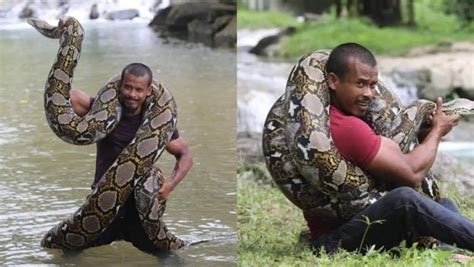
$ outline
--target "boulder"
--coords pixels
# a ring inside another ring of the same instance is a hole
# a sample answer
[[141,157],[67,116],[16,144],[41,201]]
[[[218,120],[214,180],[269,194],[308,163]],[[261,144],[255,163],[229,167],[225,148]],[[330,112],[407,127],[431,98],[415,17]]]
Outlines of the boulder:
[[187,35],[190,41],[200,42],[210,46],[218,46],[235,47],[236,41],[236,21],[235,16],[236,10],[236,6],[232,5],[204,2],[190,2],[173,5],[158,11],[156,15],[148,26],[154,27],[161,31],[182,37]]
[[28,4],[23,8],[19,14],[19,18],[22,19],[26,18],[33,17],[35,16],[35,12],[33,8]]
[[259,162],[263,162],[264,160],[262,148],[262,133],[238,133],[237,138],[237,150],[238,158],[243,161],[252,163]]
[[93,19],[97,19],[99,16],[98,8],[97,4],[93,4],[91,8],[90,15],[89,13],[89,18],[93,20]]
[[454,187],[456,192],[463,196],[468,196],[471,194],[474,187],[474,180],[472,179],[473,173],[474,164],[467,161],[461,161],[457,159],[452,155],[448,153],[444,152],[438,152],[436,159],[431,170],[438,180],[442,181],[441,188],[443,194],[450,191],[450,187]]
[[462,97],[468,98],[474,101],[474,60],[470,59],[472,60],[466,60],[466,65],[458,69],[457,70],[457,75],[454,77],[453,82],[453,87],[460,90],[456,93]]
[[[468,98],[474,101],[474,75],[471,74],[474,67],[474,61],[469,59],[474,51],[474,44],[462,43],[457,44],[453,44],[443,50],[443,54],[438,51],[433,54],[421,54],[418,52],[409,57],[378,57],[379,69],[382,73],[386,73],[393,77],[400,76],[397,82],[401,84],[409,82],[415,82],[418,91],[417,95],[421,98],[434,100],[439,96],[445,97],[453,93],[455,93],[462,97]],[[408,81],[403,81],[406,77]]]
[[196,19],[206,22],[211,22],[216,18],[216,13],[211,9],[211,5],[208,3],[186,3],[173,6],[171,10],[170,10],[166,19],[166,25],[173,28],[178,29],[187,29],[187,24]]
[[111,20],[129,20],[139,16],[139,11],[136,9],[127,9],[123,10],[113,11],[107,13],[106,18],[106,19]]
[[196,19],[191,22],[187,24],[187,29],[189,34],[188,36],[191,41],[199,42],[203,42],[207,45],[212,45],[212,40],[215,30],[213,24],[208,22],[197,19]]
[[165,26],[168,30],[183,31],[187,31],[187,24],[197,19],[206,22],[212,23],[217,17],[236,13],[236,5],[230,5],[214,3],[198,2],[189,2],[170,6],[159,11],[150,23],[150,26]]
[[165,28],[166,26],[166,20],[169,13],[172,10],[173,6],[169,6],[165,8],[158,10],[158,11],[152,20],[149,24],[149,26],[160,28]]
[[213,24],[215,31],[219,31],[221,30],[227,25],[231,22],[231,20],[235,18],[235,15],[225,15],[216,18]]
[[296,28],[290,26],[285,29],[274,35],[271,35],[263,38],[258,42],[256,46],[255,46],[249,50],[250,53],[262,56],[275,56],[279,53],[280,49],[280,45],[279,44],[281,41],[283,37],[290,35],[296,32]]
[[230,22],[225,26],[225,28],[220,31],[215,35],[214,40],[214,46],[219,47],[234,47],[236,46],[237,36],[237,21],[235,15]]

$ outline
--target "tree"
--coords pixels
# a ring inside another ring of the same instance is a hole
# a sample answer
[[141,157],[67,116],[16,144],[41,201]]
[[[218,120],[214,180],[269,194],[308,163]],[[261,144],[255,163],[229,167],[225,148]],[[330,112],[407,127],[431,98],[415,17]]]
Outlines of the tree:
[[[361,15],[366,16],[372,19],[377,25],[381,27],[385,26],[400,25],[402,22],[401,7],[400,0],[362,0],[359,7],[360,9],[358,13]],[[355,3],[360,2],[358,1],[354,1]]]

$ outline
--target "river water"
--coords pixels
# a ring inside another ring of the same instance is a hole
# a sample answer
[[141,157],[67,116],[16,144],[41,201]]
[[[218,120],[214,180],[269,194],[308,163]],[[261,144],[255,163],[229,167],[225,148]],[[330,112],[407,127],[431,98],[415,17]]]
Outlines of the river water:
[[[191,266],[234,266],[236,262],[236,201],[235,160],[236,105],[235,92],[236,54],[227,50],[213,50],[199,45],[186,43],[173,39],[163,40],[143,22],[89,22],[84,25],[86,34],[82,48],[81,59],[75,73],[73,86],[94,95],[106,80],[113,75],[119,73],[122,67],[131,62],[142,62],[150,66],[158,78],[175,96],[178,106],[178,129],[193,151],[194,163],[192,170],[170,196],[165,216],[166,225],[177,235],[187,240],[195,240],[226,236],[232,237],[201,244],[159,257],[143,253],[122,240],[102,247],[88,249],[76,255],[63,254],[60,250],[43,249],[39,244],[43,234],[60,221],[75,211],[83,202],[90,189],[94,173],[95,145],[78,147],[63,142],[54,135],[47,125],[43,109],[43,87],[58,47],[58,41],[45,38],[24,23],[0,29],[0,204],[0,264],[70,264],[93,265],[108,264],[130,266],[149,264],[163,264]],[[157,164],[168,175],[172,172],[174,161],[165,151]]]

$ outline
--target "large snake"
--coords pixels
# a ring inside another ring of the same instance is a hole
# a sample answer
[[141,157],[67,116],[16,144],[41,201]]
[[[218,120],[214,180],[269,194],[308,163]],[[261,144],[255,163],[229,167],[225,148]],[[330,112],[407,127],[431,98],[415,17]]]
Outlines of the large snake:
[[[333,144],[329,127],[329,117],[330,95],[326,80],[325,65],[330,51],[321,50],[302,57],[293,68],[288,79],[285,93],[278,99],[270,110],[264,125],[263,136],[263,151],[267,166],[275,182],[287,198],[306,213],[318,217],[321,221],[329,223],[340,223],[346,221],[368,205],[376,201],[392,188],[392,185],[382,183],[377,181],[351,162],[344,159]],[[417,133],[429,114],[435,109],[436,103],[426,100],[417,100],[405,108],[393,93],[378,80],[374,94],[375,98],[370,105],[364,120],[373,125],[375,132],[396,142],[404,154],[410,151],[418,144]],[[474,102],[466,99],[459,99],[443,104],[442,110],[447,114],[474,114]],[[440,193],[432,174],[428,173],[417,190],[435,200],[440,200]]]
[[[132,193],[136,199],[136,207],[144,229],[150,239],[158,249],[177,249],[185,245],[185,242],[173,235],[166,227],[162,219],[165,203],[159,200],[158,195],[162,180],[161,171],[153,166],[169,141],[176,126],[177,120],[176,105],[173,97],[165,87],[155,81],[151,95],[145,100],[143,119],[135,137],[101,178],[96,187],[87,197],[83,205],[73,214],[51,229],[41,241],[41,245],[48,248],[83,249],[94,245],[94,241],[112,222],[116,218],[119,210]],[[76,115],[71,107],[70,93],[74,69],[78,63],[84,32],[83,28],[75,18],[69,17],[60,20],[57,27],[52,26],[41,20],[28,18],[28,23],[48,38],[60,38],[60,47],[46,82],[44,94],[44,105],[49,126],[57,136],[68,143],[80,145],[90,144],[99,141],[114,129],[120,119],[121,107],[119,100],[119,78],[112,79],[98,92],[88,113],[83,116]]]

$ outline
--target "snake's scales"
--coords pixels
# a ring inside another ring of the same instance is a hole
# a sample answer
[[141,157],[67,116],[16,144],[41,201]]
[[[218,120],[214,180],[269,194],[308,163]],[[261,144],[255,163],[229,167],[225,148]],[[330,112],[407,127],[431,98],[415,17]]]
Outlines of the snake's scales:
[[[145,232],[158,249],[177,249],[184,246],[184,242],[168,231],[162,219],[165,204],[157,199],[162,173],[153,166],[169,141],[176,126],[177,119],[176,106],[174,99],[168,90],[158,83],[154,82],[154,89],[144,104],[144,116],[140,127],[131,143],[123,151],[112,165],[102,177],[93,191],[86,199],[84,203],[76,212],[53,228],[44,237],[40,245],[48,248],[81,249],[93,246],[93,242],[114,220],[119,210],[131,194],[135,195],[138,212]],[[44,94],[44,105],[49,126],[58,137],[69,143],[80,145],[90,144],[99,141],[114,129],[120,119],[121,107],[118,99],[119,91],[119,78],[111,79],[98,93],[88,113],[83,116],[76,115],[72,108],[69,95],[74,71],[79,59],[84,32],[83,28],[75,18],[69,17],[60,20],[58,26],[54,27],[41,20],[29,19],[29,23],[42,34],[50,38],[60,38],[60,45],[56,59],[47,78]]]
[[[302,57],[293,68],[289,76],[285,92],[276,102],[271,109],[264,124],[263,137],[263,151],[267,166],[274,180],[286,197],[293,203],[307,213],[329,223],[334,223],[346,221],[371,203],[379,199],[391,186],[378,183],[358,167],[343,158],[334,146],[329,129],[329,117],[330,95],[326,81],[325,66],[330,51],[321,50]],[[411,151],[417,144],[417,133],[423,121],[435,108],[435,103],[425,100],[419,100],[404,108],[396,96],[379,81],[374,92],[375,96],[364,119],[372,124],[376,133],[390,138],[396,142],[404,153]],[[474,114],[474,102],[466,99],[460,99],[443,104],[443,111],[447,114]],[[428,173],[418,190],[436,200],[439,200],[439,191],[432,174]]]

